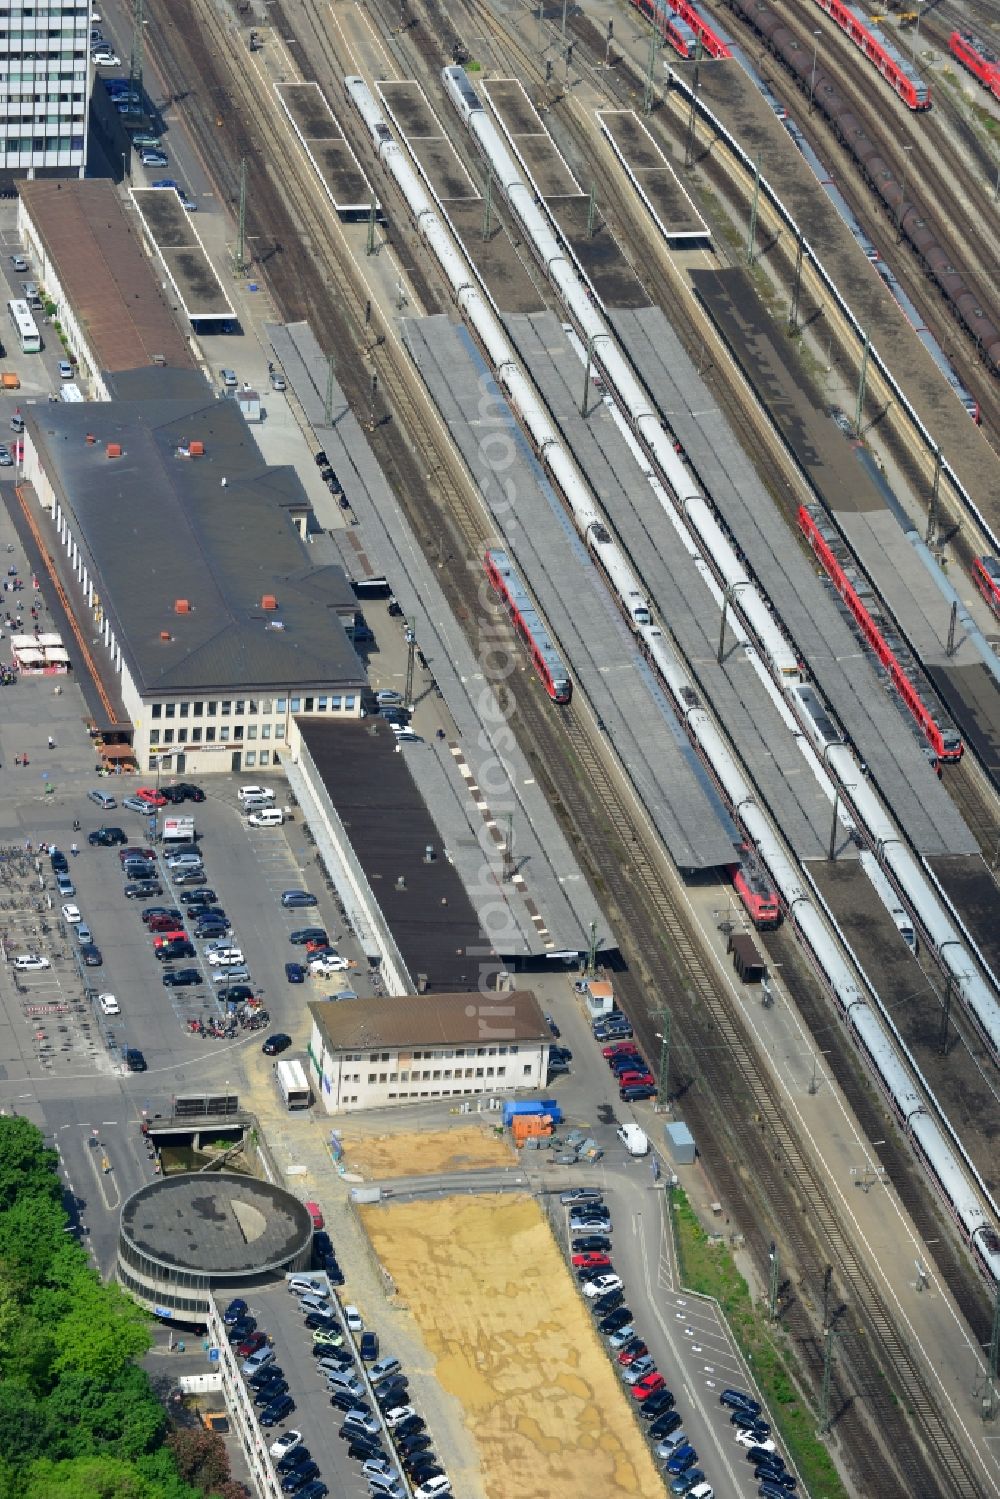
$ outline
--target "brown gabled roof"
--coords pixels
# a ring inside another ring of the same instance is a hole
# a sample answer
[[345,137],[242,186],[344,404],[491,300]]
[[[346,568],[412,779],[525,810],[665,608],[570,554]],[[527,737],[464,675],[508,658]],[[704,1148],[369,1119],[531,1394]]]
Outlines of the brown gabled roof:
[[547,1042],[552,1038],[533,990],[516,990],[511,992],[426,994],[337,1001],[310,1002],[309,1009],[330,1052],[458,1045],[502,1045],[514,1042]]
[[123,210],[113,183],[105,179],[22,181],[17,185],[20,197],[90,345],[99,369],[113,372],[147,366],[160,357],[170,367],[195,368],[195,362],[187,342],[173,316],[151,262],[144,253],[134,222]]

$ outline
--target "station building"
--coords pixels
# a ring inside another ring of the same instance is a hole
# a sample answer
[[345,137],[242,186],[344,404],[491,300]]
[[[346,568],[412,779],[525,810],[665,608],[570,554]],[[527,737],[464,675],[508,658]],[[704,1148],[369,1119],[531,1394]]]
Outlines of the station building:
[[543,1089],[546,1085],[551,1034],[532,990],[512,990],[488,993],[462,992],[309,1003],[312,1026],[308,1054],[315,1092],[328,1113],[335,1114],[410,1104],[420,1101]]
[[78,649],[100,689],[103,737],[129,747],[138,770],[193,774],[273,768],[288,740],[293,715],[359,718],[367,674],[347,634],[357,603],[341,566],[320,560],[305,541],[312,514],[294,469],[266,465],[234,401],[215,398],[198,372],[152,368],[114,377],[110,402],[27,407],[22,502],[56,573]]
[[201,1325],[208,1321],[212,1296],[227,1300],[273,1282],[288,1272],[309,1268],[312,1249],[312,1224],[305,1206],[284,1189],[254,1177],[214,1171],[166,1177],[144,1185],[125,1202],[121,1216],[116,1273],[120,1285],[151,1313],[184,1323]]
[[[126,215],[113,183],[105,178],[79,181],[40,180],[18,184],[18,230],[32,266],[32,278],[56,309],[55,314],[83,386],[97,399],[110,399],[109,375],[153,365],[192,370],[198,368],[190,342],[180,329],[131,217]],[[43,328],[45,338],[56,337]]]

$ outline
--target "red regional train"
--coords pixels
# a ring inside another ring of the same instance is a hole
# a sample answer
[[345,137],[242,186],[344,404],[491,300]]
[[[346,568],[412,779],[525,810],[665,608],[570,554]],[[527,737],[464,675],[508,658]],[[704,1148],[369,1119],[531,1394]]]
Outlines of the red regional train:
[[950,36],[949,45],[952,55],[970,71],[995,97],[1000,98],[1000,57],[983,41],[971,34],[955,31]]
[[864,10],[843,0],[815,0],[877,69],[908,107],[913,110],[924,110],[932,107],[930,88],[914,64],[900,53],[889,39],[881,32]]
[[731,56],[728,46],[716,35],[694,7],[685,0],[631,0],[632,4],[657,27],[664,39],[684,58],[694,58],[699,37],[705,56],[712,58],[725,58]]
[[548,694],[556,703],[565,704],[571,700],[572,682],[544,624],[528,593],[505,552],[492,548],[485,553],[484,567],[491,586],[504,603],[518,631],[528,648],[534,667]]
[[761,930],[774,930],[781,924],[782,912],[777,892],[748,843],[739,848],[740,864],[732,869],[733,885],[755,927]]
[[988,555],[976,558],[972,568],[972,574],[975,584],[994,612],[1000,617],[1000,562]]
[[886,638],[886,631],[891,631],[891,625],[875,619],[847,575],[837,552],[843,549],[839,539],[834,539],[831,525],[817,508],[802,505],[798,513],[799,524],[815,554],[853,616],[866,641],[888,672],[894,687],[940,762],[954,762],[962,758],[964,746],[961,736],[940,709],[931,710],[914,681],[915,670],[906,671],[908,655],[901,639],[896,641],[895,650]]

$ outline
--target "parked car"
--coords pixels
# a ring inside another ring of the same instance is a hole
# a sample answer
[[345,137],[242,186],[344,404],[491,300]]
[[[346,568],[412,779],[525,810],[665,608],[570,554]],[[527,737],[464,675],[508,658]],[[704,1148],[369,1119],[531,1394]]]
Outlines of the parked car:
[[162,976],[162,982],[165,987],[189,987],[202,983],[202,976],[198,969],[188,967],[175,970],[166,970]]
[[13,965],[16,971],[28,972],[48,970],[52,965],[49,959],[43,955],[35,953],[25,953],[15,957]]
[[620,1277],[614,1274],[599,1274],[595,1279],[583,1284],[582,1289],[583,1295],[589,1299],[596,1299],[609,1293],[623,1289],[623,1283]]
[[285,967],[286,978],[290,984],[303,984],[307,976],[305,967],[301,964],[296,962],[286,962]]
[[285,1050],[292,1044],[292,1038],[286,1033],[277,1032],[267,1037],[262,1045],[262,1052],[266,1055],[276,1055]]
[[138,1048],[124,1047],[122,1051],[123,1060],[127,1070],[134,1072],[146,1072],[147,1064],[143,1054]]
[[60,910],[64,921],[68,924],[73,925],[79,924],[83,921],[78,905],[71,903],[65,903]]
[[272,1426],[286,1419],[289,1414],[294,1411],[295,1405],[290,1395],[284,1394],[263,1410],[259,1418],[261,1425],[265,1427]]
[[88,834],[88,843],[92,846],[110,847],[117,845],[127,845],[128,837],[123,829],[116,827],[102,827]]
[[103,956],[101,951],[97,945],[92,942],[81,944],[81,959],[86,967],[98,967],[103,965]]
[[297,889],[283,891],[280,898],[282,906],[288,909],[310,907],[318,904],[316,896],[304,890]]

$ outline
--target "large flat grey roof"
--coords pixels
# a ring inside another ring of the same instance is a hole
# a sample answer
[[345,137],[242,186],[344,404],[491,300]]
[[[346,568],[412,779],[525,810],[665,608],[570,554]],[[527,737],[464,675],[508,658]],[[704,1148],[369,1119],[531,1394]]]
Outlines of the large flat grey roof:
[[122,1208],[121,1233],[150,1259],[173,1269],[214,1276],[241,1276],[282,1268],[308,1245],[312,1229],[305,1207],[282,1188],[262,1180],[232,1173],[190,1173],[149,1183],[131,1196]]
[[[570,674],[604,720],[608,734],[676,864],[685,869],[713,868],[733,862],[737,833],[662,691],[637,648],[607,590],[464,329],[443,316],[407,321],[404,332],[416,365],[493,514],[510,555],[556,637]],[[502,487],[492,481],[490,458],[500,437],[506,443]],[[557,323],[547,314],[537,319],[547,347],[563,339]],[[510,319],[521,339],[533,326],[533,319]],[[578,402],[583,370],[578,368],[572,398],[567,392],[565,406]],[[492,443],[483,443],[485,409]],[[574,410],[558,410],[557,419],[573,419]]]
[[[752,572],[772,599],[815,680],[870,770],[881,792],[918,850],[924,854],[971,853],[979,848],[959,811],[937,778],[906,723],[881,688],[870,660],[860,653],[855,638],[830,598],[818,584],[815,570],[660,308],[612,313],[613,324],[634,366],[682,445],[695,473],[713,500]],[[731,272],[721,272],[715,278],[722,289],[732,286]]]
[[[267,467],[235,402],[203,396],[196,399],[28,406],[28,432],[65,512],[136,685],[144,696],[229,688],[362,687],[365,671],[342,627],[336,610],[353,605],[353,594],[339,566],[314,566],[292,519],[308,511],[308,501],[292,468]],[[203,457],[184,456],[195,441],[203,443]],[[120,444],[121,457],[108,457],[108,444]],[[263,608],[265,595],[277,599],[276,609]],[[177,600],[188,601],[189,611],[177,612]]]
[[235,319],[236,314],[195,227],[192,217],[185,209],[176,191],[169,189],[133,188],[131,195],[147,236],[167,274],[184,312],[192,322],[219,323]]
[[[451,612],[443,591],[336,380],[333,384],[332,425],[328,425],[325,412],[329,363],[307,324],[268,327],[274,351],[307,417],[341,479],[360,525],[351,531],[363,544],[356,575],[366,576],[366,567],[388,579],[406,617],[416,620],[417,637],[459,732],[467,769],[476,785],[490,787],[487,800],[512,815],[515,858],[524,875],[524,890],[509,882],[490,893],[504,900],[527,953],[586,952],[594,924],[603,950],[618,946],[607,917],[603,913],[525,754],[498,714],[482,708],[485,682],[477,656]],[[476,849],[482,870],[483,813],[471,795],[455,758],[426,763],[414,752],[413,765],[434,817],[453,827],[460,863]]]

